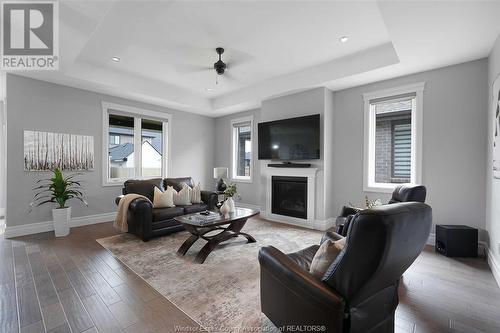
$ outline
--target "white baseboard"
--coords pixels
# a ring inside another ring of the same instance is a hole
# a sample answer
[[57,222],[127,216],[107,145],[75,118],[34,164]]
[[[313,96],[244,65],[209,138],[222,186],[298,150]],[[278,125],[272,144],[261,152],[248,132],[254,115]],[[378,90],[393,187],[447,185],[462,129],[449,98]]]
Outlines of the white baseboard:
[[239,202],[235,202],[235,205],[238,207],[251,209],[259,211],[261,211],[261,210],[260,206],[252,204],[250,204]]
[[[4,238],[10,238],[52,231],[54,230],[53,223],[52,221],[33,223],[17,226],[7,226],[4,233]],[[116,212],[111,212],[113,213],[108,213],[92,215],[71,218],[70,223],[70,227],[75,227],[94,224],[112,221],[116,218]]]
[[325,220],[310,220],[292,217],[270,213],[265,211],[261,211],[261,217],[267,220],[306,228],[316,230],[325,231],[335,225],[335,218],[329,218]]
[[485,244],[484,243],[485,250],[486,248],[487,258],[487,262],[498,285],[500,288],[500,263],[498,262],[490,248]]
[[331,228],[335,225],[336,218],[332,218],[334,217],[323,220],[315,220],[313,226],[314,229],[316,230],[325,231]]
[[434,246],[435,244],[435,235],[434,233],[430,233],[427,241],[426,244]]

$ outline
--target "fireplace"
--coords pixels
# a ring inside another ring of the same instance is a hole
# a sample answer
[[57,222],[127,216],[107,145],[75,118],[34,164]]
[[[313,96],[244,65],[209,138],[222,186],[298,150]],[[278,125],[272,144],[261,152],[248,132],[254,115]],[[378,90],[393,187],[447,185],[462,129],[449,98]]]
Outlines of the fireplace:
[[307,190],[308,178],[305,177],[275,176],[272,176],[272,205],[271,209],[273,214],[283,215],[293,217],[307,219],[307,210],[308,200],[307,196],[308,188]]

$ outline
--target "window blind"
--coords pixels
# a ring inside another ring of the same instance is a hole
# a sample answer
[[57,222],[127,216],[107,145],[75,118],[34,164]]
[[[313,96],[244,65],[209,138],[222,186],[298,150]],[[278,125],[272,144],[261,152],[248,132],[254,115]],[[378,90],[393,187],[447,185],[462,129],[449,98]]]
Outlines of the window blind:
[[410,178],[411,174],[411,124],[394,124],[393,151],[393,177],[398,178]]

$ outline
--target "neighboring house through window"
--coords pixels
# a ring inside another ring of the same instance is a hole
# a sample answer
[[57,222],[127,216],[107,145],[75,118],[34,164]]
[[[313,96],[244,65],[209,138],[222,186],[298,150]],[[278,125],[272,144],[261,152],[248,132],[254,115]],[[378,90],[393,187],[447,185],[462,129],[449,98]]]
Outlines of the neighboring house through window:
[[253,120],[252,116],[231,120],[232,152],[231,151],[232,160],[232,169],[231,171],[232,179],[238,181],[251,181],[252,171],[252,165],[253,161],[252,154],[253,121]]
[[159,177],[166,177],[167,167],[168,128],[170,120],[170,115],[152,111],[107,103],[103,103],[103,137],[109,139],[104,144],[103,169],[103,185],[110,185],[121,184],[125,180],[133,178],[141,179]]
[[110,132],[110,134],[109,141],[110,145],[119,145],[120,143],[120,135],[116,135],[115,133]]
[[424,82],[403,87],[370,93],[364,95],[365,109],[365,140],[364,191],[391,192],[397,184],[406,183],[421,183],[421,151],[422,129],[422,111]]

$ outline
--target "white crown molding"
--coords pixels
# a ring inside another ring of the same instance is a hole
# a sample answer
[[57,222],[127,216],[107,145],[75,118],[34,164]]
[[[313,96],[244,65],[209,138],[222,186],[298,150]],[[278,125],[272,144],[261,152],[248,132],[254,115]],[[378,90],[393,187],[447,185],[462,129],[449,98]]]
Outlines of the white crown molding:
[[326,85],[339,79],[382,68],[399,63],[398,57],[392,43],[387,43],[375,47],[288,74],[269,79],[223,95],[208,98],[199,93],[165,82],[160,82],[117,70],[97,66],[86,62],[78,61],[72,62],[70,70],[51,73],[26,72],[14,74],[48,82],[128,99],[212,117],[217,117],[258,107],[263,100],[297,91]]
[[[124,99],[128,100],[190,113],[198,114],[211,117],[217,117],[218,115],[211,115],[212,105],[210,100],[192,93],[188,93],[181,92],[177,94],[182,98],[174,98],[177,87],[171,85],[167,86],[140,78],[123,80],[122,85],[112,82],[105,84],[98,82],[92,81],[90,77],[85,79],[68,75],[64,73],[40,73],[40,71],[19,71],[7,74],[24,77],[68,87]],[[168,91],[169,95],[164,94]]]
[[401,95],[411,93],[420,93],[424,90],[426,82],[419,82],[411,84],[391,88],[365,93],[363,95],[363,100],[368,101],[372,99],[382,98],[387,97]]
[[240,111],[242,106],[246,106],[250,101],[257,102],[290,92],[328,85],[330,83],[339,79],[374,70],[397,64],[400,62],[399,58],[391,42],[378,46],[324,63],[291,73],[276,77],[229,93],[212,99],[213,111],[220,115],[233,112]]
[[[10,238],[52,231],[54,230],[53,221],[46,221],[44,222],[33,223],[16,226],[7,226],[5,230],[4,237],[6,238]],[[81,226],[101,223],[113,221],[116,216],[116,212],[111,212],[113,213],[108,213],[91,215],[80,217],[75,217],[71,218],[70,223],[70,227],[77,227]]]

